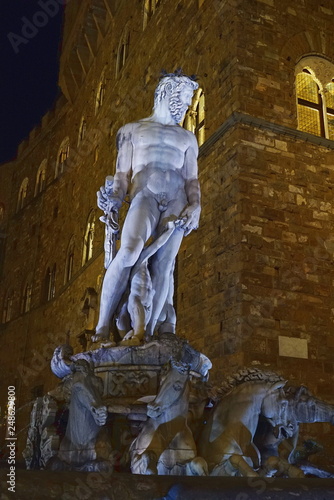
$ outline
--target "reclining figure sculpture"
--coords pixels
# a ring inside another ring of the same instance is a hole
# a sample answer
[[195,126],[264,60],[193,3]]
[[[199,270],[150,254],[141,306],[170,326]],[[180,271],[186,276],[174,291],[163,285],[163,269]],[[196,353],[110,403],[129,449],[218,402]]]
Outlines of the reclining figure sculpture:
[[[107,440],[104,427],[107,419],[107,408],[102,401],[103,384],[101,379],[95,375],[93,369],[85,359],[75,360],[70,366],[71,374],[65,377],[58,388],[49,393],[54,399],[69,401],[69,415],[65,435],[62,440],[57,455],[52,458],[47,466],[53,470],[64,470],[68,469],[83,470],[103,470],[111,465],[108,461],[108,453],[100,457],[97,451],[98,439]],[[107,442],[107,446],[101,447],[105,450],[109,447]]]

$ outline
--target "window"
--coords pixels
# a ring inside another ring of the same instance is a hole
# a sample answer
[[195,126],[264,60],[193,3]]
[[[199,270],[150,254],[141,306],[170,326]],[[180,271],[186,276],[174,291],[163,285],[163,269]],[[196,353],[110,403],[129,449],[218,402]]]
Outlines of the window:
[[143,29],[145,29],[149,20],[150,20],[160,2],[160,0],[144,0],[144,8],[143,25]]
[[13,295],[14,297],[13,291],[9,291],[6,296],[5,299],[3,311],[3,315],[2,322],[5,323],[9,322],[12,318],[13,306]]
[[94,162],[93,162],[94,164],[97,163],[99,155],[99,146],[96,146],[94,150]]
[[319,56],[308,56],[300,61],[296,68],[296,88],[297,106],[298,128],[299,130],[334,140],[334,65],[325,59]]
[[296,79],[296,87],[298,103],[297,107],[298,113],[298,119],[299,129],[319,136],[325,136],[324,121],[322,109],[322,100],[319,87],[308,70],[304,69],[302,73],[297,74]]
[[101,108],[104,102],[106,87],[105,71],[103,71],[100,80],[97,90],[95,104],[95,114]]
[[326,114],[328,129],[328,137],[330,140],[334,140],[334,79],[329,83],[327,84],[325,88],[326,108]]
[[23,290],[22,300],[21,311],[23,314],[30,311],[31,306],[32,286],[31,282],[27,282]]
[[192,103],[187,112],[183,123],[183,127],[188,130],[192,132],[196,135],[198,141],[199,147],[203,144],[205,140],[205,101],[203,89],[199,88],[195,92],[193,98]]
[[56,264],[54,264],[52,268],[48,267],[46,273],[44,283],[43,298],[43,302],[46,302],[52,300],[55,296],[56,273]]
[[74,238],[73,235],[68,246],[66,261],[65,268],[65,272],[64,283],[66,284],[72,278],[73,272],[74,252]]
[[118,76],[124,66],[127,59],[129,50],[130,36],[129,30],[127,27],[124,31],[118,48],[116,64],[116,76]]
[[4,204],[0,202],[0,223],[4,220],[5,216],[5,206]]
[[93,252],[93,246],[95,226],[95,212],[96,211],[92,210],[89,215],[86,227],[84,238],[83,252],[82,259],[82,265],[84,265],[92,258]]
[[25,206],[27,193],[28,186],[29,182],[28,178],[25,178],[22,182],[19,190],[17,202],[17,212]]
[[37,196],[38,194],[42,192],[45,186],[46,168],[47,161],[45,158],[41,164],[38,169],[36,177],[35,190],[34,195]]
[[84,117],[82,117],[79,129],[78,140],[78,145],[77,143],[78,147],[84,139],[85,137],[87,126],[87,125],[86,121]]
[[65,138],[62,142],[58,151],[56,163],[55,178],[56,178],[63,173],[65,166],[67,158],[68,160],[69,154],[69,138]]

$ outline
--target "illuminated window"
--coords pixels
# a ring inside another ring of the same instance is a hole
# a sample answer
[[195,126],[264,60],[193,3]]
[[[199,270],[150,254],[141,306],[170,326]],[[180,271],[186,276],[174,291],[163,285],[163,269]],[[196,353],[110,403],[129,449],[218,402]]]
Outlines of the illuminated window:
[[2,322],[4,323],[8,322],[12,319],[13,305],[13,295],[14,297],[13,291],[9,291],[6,296],[5,299],[3,311],[3,315]]
[[94,150],[94,164],[98,161],[99,153],[99,146],[96,146]]
[[38,169],[36,177],[35,190],[34,194],[35,196],[42,192],[45,186],[46,171],[46,167],[47,161],[45,158],[41,164]]
[[17,211],[18,211],[24,207],[25,205],[27,193],[28,186],[29,182],[28,178],[25,178],[22,182],[19,190],[17,202]]
[[296,88],[298,104],[297,103],[298,117],[298,128],[303,131],[311,133],[320,136],[325,136],[324,119],[322,109],[322,101],[318,85],[309,71],[305,69],[302,73],[297,74],[296,79]]
[[89,215],[86,227],[86,229],[84,237],[84,241],[82,259],[82,265],[84,265],[92,258],[93,252],[93,246],[95,226],[95,212],[96,211],[92,210]]
[[23,313],[29,312],[31,307],[32,287],[32,286],[31,282],[27,282],[23,290],[22,300],[21,311]]
[[54,264],[52,268],[48,267],[45,275],[43,291],[43,302],[46,302],[52,300],[55,296],[56,274],[56,264]]
[[86,134],[87,125],[86,121],[84,117],[81,118],[81,119],[78,136],[78,147],[84,139]]
[[98,111],[102,106],[104,102],[106,89],[106,85],[105,70],[103,70],[100,79],[97,89],[95,103],[95,113],[99,112]]
[[63,173],[66,163],[67,158],[68,160],[69,155],[69,151],[70,147],[69,142],[69,138],[65,138],[62,142],[58,151],[56,164],[55,177],[56,178]]
[[328,83],[325,88],[326,110],[326,114],[328,126],[328,137],[330,140],[334,140],[334,81]]
[[[330,78],[331,73],[334,77],[334,66],[328,61],[320,57],[307,57],[298,64],[296,78],[297,111],[298,121],[298,129],[312,134],[334,140],[334,78]],[[307,66],[302,67],[303,61],[307,61]]]
[[0,223],[4,220],[5,214],[5,205],[2,203],[0,203]]
[[118,76],[124,66],[128,56],[130,39],[130,34],[128,28],[126,28],[123,34],[118,48],[116,64],[116,76]]
[[143,27],[144,30],[148,22],[151,18],[160,2],[160,0],[145,0],[144,3]]
[[74,237],[72,236],[68,247],[65,268],[65,272],[64,283],[67,283],[72,277],[73,273],[74,253]]
[[198,141],[199,147],[203,144],[205,140],[205,99],[203,89],[199,88],[195,91],[192,102],[187,112],[183,123],[183,127],[188,130],[192,132],[196,135]]

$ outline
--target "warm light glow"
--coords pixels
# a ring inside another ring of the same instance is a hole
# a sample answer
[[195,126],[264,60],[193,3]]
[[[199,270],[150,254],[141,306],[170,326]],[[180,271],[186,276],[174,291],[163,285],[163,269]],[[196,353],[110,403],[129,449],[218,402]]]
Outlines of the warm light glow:
[[205,140],[205,98],[203,90],[199,88],[195,91],[192,102],[187,112],[183,123],[183,127],[188,130],[192,132],[196,135],[199,146],[203,144]]

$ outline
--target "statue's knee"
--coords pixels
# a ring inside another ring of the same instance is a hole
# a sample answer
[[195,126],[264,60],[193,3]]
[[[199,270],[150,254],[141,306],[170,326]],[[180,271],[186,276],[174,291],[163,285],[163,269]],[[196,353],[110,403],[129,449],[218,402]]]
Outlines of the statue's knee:
[[119,257],[121,264],[123,268],[132,267],[134,266],[138,259],[141,252],[141,248],[135,247],[123,246],[119,251]]

